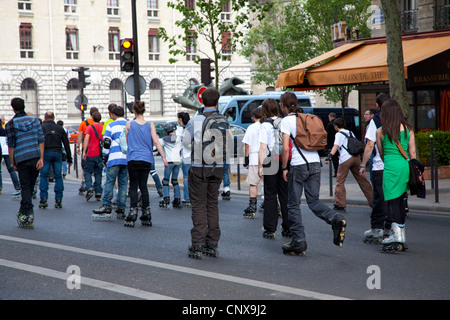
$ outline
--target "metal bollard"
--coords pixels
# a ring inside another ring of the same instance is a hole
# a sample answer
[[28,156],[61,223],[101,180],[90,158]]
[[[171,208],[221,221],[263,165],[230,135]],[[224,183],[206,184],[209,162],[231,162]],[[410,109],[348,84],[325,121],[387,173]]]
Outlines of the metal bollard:
[[439,197],[438,176],[438,172],[437,157],[437,153],[435,148],[434,151],[434,156],[433,154],[434,159],[434,163],[435,175],[434,174],[435,180],[435,202],[438,203],[439,203]]
[[433,152],[434,154],[433,141],[433,135],[430,135],[430,169],[431,185],[431,189],[434,189],[434,157]]

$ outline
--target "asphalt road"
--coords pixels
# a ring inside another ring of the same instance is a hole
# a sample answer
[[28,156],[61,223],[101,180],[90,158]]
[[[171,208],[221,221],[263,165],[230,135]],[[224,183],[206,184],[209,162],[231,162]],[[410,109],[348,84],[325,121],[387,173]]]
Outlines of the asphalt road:
[[347,208],[348,227],[343,249],[333,245],[331,227],[314,216],[307,206],[302,205],[307,234],[308,250],[304,257],[282,255],[281,245],[289,240],[281,237],[281,226],[274,241],[261,237],[262,216],[259,212],[254,220],[242,219],[242,210],[247,206],[248,198],[235,196],[229,201],[220,201],[220,221],[222,236],[219,245],[220,257],[195,260],[187,257],[191,226],[190,209],[162,210],[156,205],[160,199],[154,189],[150,192],[153,227],[144,227],[138,222],[134,228],[125,228],[122,221],[115,219],[107,222],[90,220],[92,210],[101,204],[92,199],[88,202],[77,193],[78,183],[66,180],[63,209],[53,209],[54,194],[50,191],[49,208],[42,210],[37,208],[38,199],[34,200],[35,208],[35,230],[26,230],[18,227],[14,219],[20,202],[11,199],[12,187],[7,177],[0,200],[0,299],[79,299],[83,300],[108,299],[136,299],[231,300],[366,299],[450,299],[450,291],[448,271],[450,266],[450,215],[430,212],[411,212],[407,222],[406,234],[409,250],[403,253],[381,254],[379,245],[369,245],[362,242],[362,233],[369,228],[370,208],[351,206]]

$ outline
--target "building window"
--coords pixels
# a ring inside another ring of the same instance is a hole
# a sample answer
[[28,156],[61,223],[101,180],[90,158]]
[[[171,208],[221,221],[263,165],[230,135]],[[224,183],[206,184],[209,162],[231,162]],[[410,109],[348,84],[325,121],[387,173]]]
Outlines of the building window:
[[222,61],[231,61],[231,55],[232,53],[230,43],[231,37],[231,33],[229,32],[223,32],[222,35]]
[[157,36],[157,29],[151,28],[148,32],[149,53],[149,60],[154,61],[159,61],[160,46],[159,45],[159,39]]
[[150,94],[150,106],[149,110],[151,115],[158,114],[162,114],[163,112],[163,95],[162,84],[160,80],[156,79],[152,79],[149,86]]
[[31,0],[19,0],[18,3],[18,9],[21,10],[31,11]]
[[108,32],[109,53],[109,60],[119,60],[120,58],[119,46],[120,38],[120,33],[118,28],[116,27],[111,27]]
[[77,27],[66,27],[66,58],[69,59],[78,59],[79,54],[78,37],[78,29],[75,28]]
[[186,57],[187,61],[195,61],[197,56],[196,55],[196,39],[195,35],[193,31],[190,31],[187,37],[186,48]]
[[31,78],[27,78],[22,81],[21,86],[21,98],[24,99],[27,111],[28,112],[29,112],[34,116],[38,116],[38,107],[37,90],[37,86],[36,82],[32,79]]
[[154,18],[158,17],[159,12],[158,7],[158,0],[147,0],[147,16],[150,17],[154,17]]
[[76,13],[77,11],[77,0],[64,0],[64,12],[67,13]]
[[188,9],[195,9],[195,0],[185,0],[185,4]]
[[109,15],[118,16],[119,14],[119,1],[117,0],[107,0],[107,14]]
[[124,106],[124,99],[123,84],[121,80],[119,79],[113,79],[110,83],[109,87],[110,91],[110,103],[115,103],[115,104],[120,106]]
[[32,49],[32,28],[31,24],[27,23],[22,23],[19,28],[20,38],[20,57],[23,58],[32,58],[34,57],[34,53]]
[[78,79],[74,78],[70,79],[72,80],[69,80],[66,86],[67,92],[66,91],[67,97],[67,103],[68,117],[78,117],[78,119],[80,115],[80,111],[75,107],[75,100],[76,98],[79,94],[79,83]]
[[224,5],[222,7],[221,20],[228,21],[231,19],[231,2],[229,1],[225,1]]

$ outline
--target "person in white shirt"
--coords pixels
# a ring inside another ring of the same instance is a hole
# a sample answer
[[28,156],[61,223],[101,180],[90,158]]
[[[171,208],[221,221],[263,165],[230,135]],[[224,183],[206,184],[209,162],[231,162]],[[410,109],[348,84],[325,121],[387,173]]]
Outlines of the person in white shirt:
[[264,178],[264,208],[263,231],[263,237],[269,239],[274,239],[279,217],[278,208],[278,201],[280,205],[282,221],[281,225],[283,237],[290,237],[290,224],[288,216],[287,198],[288,190],[287,182],[283,178],[283,174],[281,167],[278,136],[279,136],[277,127],[279,126],[281,121],[279,117],[279,106],[277,101],[270,97],[262,102],[262,122],[259,133],[259,141],[260,145],[258,167],[259,175]]
[[384,199],[383,184],[383,178],[384,164],[380,156],[376,143],[376,131],[381,125],[381,121],[379,117],[381,110],[381,106],[385,101],[389,99],[389,95],[381,92],[376,98],[376,110],[375,114],[367,126],[365,138],[367,140],[359,172],[364,176],[366,171],[366,165],[375,149],[375,154],[372,160],[371,175],[371,179],[373,191],[373,200],[371,217],[371,229],[364,232],[364,242],[378,244],[383,240],[384,233],[384,229],[389,226],[386,226],[387,208],[387,203]]
[[344,128],[344,122],[342,118],[338,118],[334,121],[334,125],[337,132],[335,138],[334,146],[330,152],[328,159],[330,158],[339,150],[340,155],[339,158],[339,166],[336,179],[335,196],[335,201],[334,210],[345,211],[346,203],[346,189],[344,184],[350,170],[367,200],[369,207],[372,207],[372,187],[369,181],[365,177],[360,175],[359,172],[361,161],[359,156],[353,156],[347,151],[348,143],[348,138],[343,133],[344,133],[348,136],[353,135],[350,131]]
[[[292,241],[281,246],[284,254],[291,254],[304,255],[307,248],[305,229],[302,220],[302,214],[300,206],[302,193],[305,191],[306,200],[309,208],[315,215],[327,223],[332,225],[333,235],[333,243],[341,248],[345,237],[346,220],[343,215],[329,207],[319,200],[321,167],[320,158],[317,151],[309,151],[298,148],[292,138],[296,136],[297,132],[297,116],[298,100],[294,93],[287,92],[282,95],[280,100],[282,112],[287,115],[281,122],[281,132],[283,133],[282,144],[282,163],[283,177],[288,183],[288,201],[287,205],[289,212],[289,220],[291,224],[290,230],[292,234]],[[289,150],[292,149],[292,156],[289,169],[287,166],[288,160]],[[292,142],[292,148],[289,145],[290,138]]]
[[245,159],[244,168],[248,169],[247,182],[249,185],[249,206],[244,211],[243,218],[253,219],[255,218],[257,202],[257,191],[258,187],[262,182],[262,180],[258,173],[259,134],[259,131],[261,124],[260,120],[262,116],[261,109],[257,108],[252,111],[252,121],[255,122],[248,127],[242,141],[244,143],[245,153]]

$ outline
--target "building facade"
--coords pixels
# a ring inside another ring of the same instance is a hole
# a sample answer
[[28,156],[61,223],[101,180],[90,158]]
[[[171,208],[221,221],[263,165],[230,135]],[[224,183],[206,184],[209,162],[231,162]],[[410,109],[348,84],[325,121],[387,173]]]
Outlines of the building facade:
[[[0,13],[0,26],[3,38],[0,50],[0,114],[9,120],[13,115],[9,101],[14,97],[22,97],[26,102],[26,110],[39,117],[43,117],[45,111],[54,111],[57,119],[61,119],[67,124],[78,124],[80,120],[80,112],[75,106],[74,100],[80,93],[77,73],[71,69],[78,67],[88,67],[86,73],[90,77],[85,81],[92,82],[84,90],[84,94],[88,99],[88,108],[94,106],[98,108],[105,120],[108,114],[106,110],[109,102],[124,106],[126,102],[133,102],[135,98],[128,94],[125,85],[127,79],[132,73],[120,72],[120,39],[132,37],[132,19],[131,0],[10,0],[3,1]],[[182,107],[171,99],[172,94],[183,94],[184,90],[192,84],[200,84],[200,65],[193,61],[200,54],[199,49],[187,48],[188,56],[178,56],[178,62],[171,65],[168,45],[156,37],[157,29],[164,26],[169,36],[183,32],[174,24],[182,16],[176,11],[167,7],[167,1],[159,0],[136,1],[138,33],[140,75],[146,80],[146,88],[140,99],[146,102],[148,119],[156,121],[167,119],[174,119]],[[222,67],[228,66],[220,76],[219,83],[234,76],[238,77],[246,82],[240,87],[249,91],[251,87],[250,63],[238,55],[228,51],[225,61],[219,62]],[[198,45],[204,51],[208,51],[208,44],[199,38]],[[223,19],[232,19],[234,13],[228,12],[225,5]],[[191,0],[187,4],[195,7],[195,1]]]

